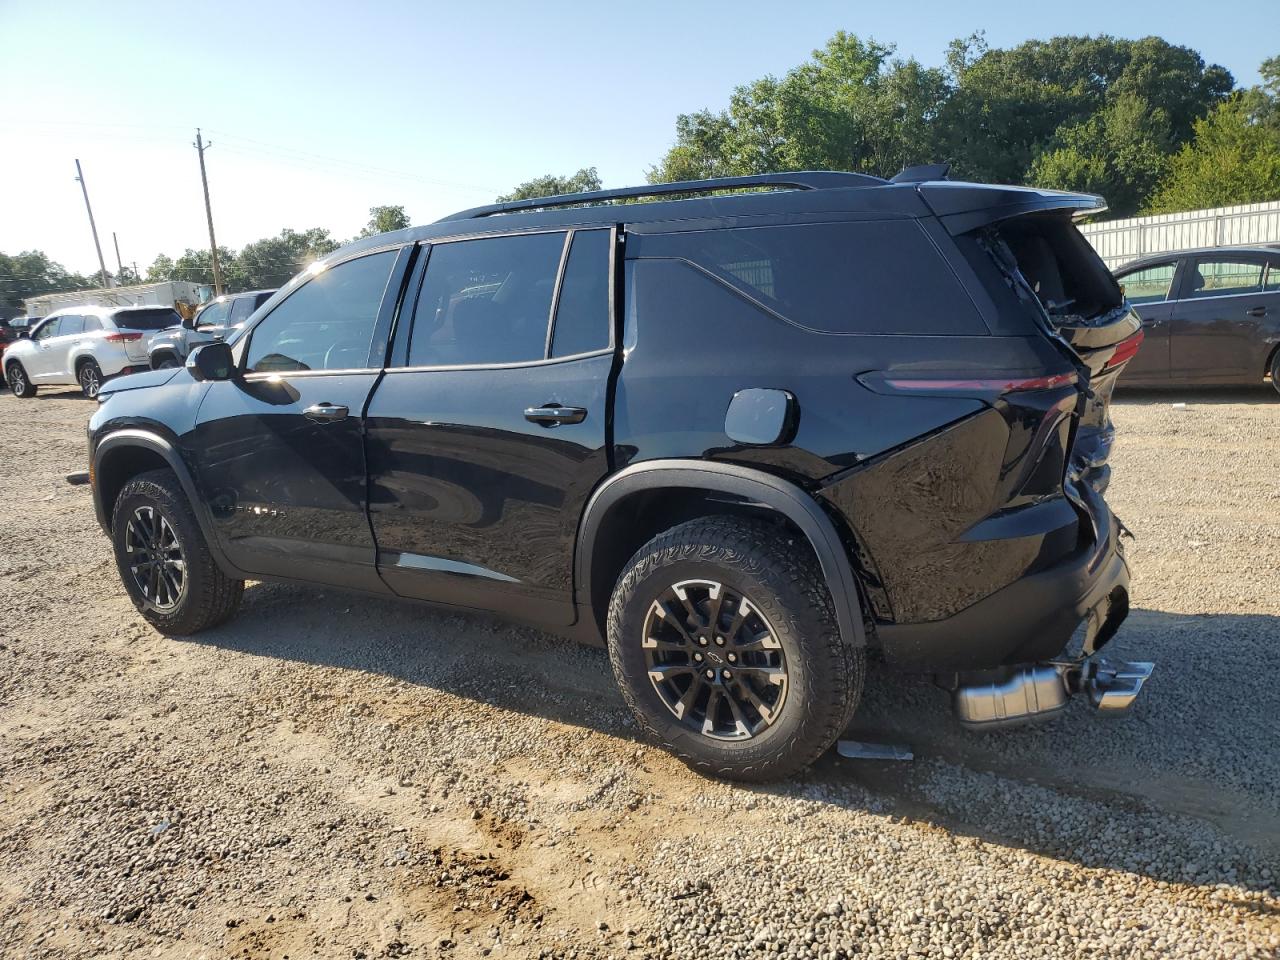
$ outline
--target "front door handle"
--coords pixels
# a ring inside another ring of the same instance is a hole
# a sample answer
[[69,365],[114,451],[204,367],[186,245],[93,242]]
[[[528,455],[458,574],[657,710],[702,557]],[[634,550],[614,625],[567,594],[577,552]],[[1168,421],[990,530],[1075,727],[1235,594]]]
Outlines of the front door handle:
[[586,418],[587,410],[579,407],[569,407],[553,403],[544,406],[525,408],[524,415],[527,420],[545,427],[552,427],[562,424],[573,424],[580,423]]
[[345,419],[349,413],[349,407],[325,402],[310,406],[302,412],[307,419],[317,422],[331,422]]
[[1247,309],[1245,312],[1247,316],[1258,318],[1265,317],[1268,313],[1268,308],[1264,306],[1258,306]]

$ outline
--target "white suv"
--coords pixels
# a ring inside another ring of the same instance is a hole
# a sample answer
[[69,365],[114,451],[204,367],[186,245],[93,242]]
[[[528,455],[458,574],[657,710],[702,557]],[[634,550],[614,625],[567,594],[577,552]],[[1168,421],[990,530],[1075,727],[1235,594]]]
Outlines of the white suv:
[[14,395],[21,398],[33,397],[39,385],[79,385],[86,397],[95,397],[106,378],[149,369],[148,347],[152,338],[161,331],[181,324],[181,317],[174,308],[161,306],[121,307],[82,306],[60,310],[50,315],[33,328],[29,336],[9,346],[3,357],[6,378]]

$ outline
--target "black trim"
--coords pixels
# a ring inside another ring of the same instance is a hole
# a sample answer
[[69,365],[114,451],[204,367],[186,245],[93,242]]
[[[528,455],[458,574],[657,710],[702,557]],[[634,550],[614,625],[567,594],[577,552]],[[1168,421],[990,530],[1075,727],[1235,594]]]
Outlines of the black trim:
[[110,433],[98,442],[93,452],[93,498],[95,511],[99,524],[107,535],[111,537],[111,522],[100,494],[102,478],[107,461],[107,455],[116,450],[130,448],[143,448],[159,454],[175,473],[192,508],[212,556],[223,572],[234,579],[247,579],[248,575],[229,561],[223,552],[203,498],[199,494],[190,470],[173,444],[158,433],[136,428],[126,428]]
[[690,488],[738,496],[784,515],[802,531],[815,551],[834,604],[838,627],[843,638],[857,647],[867,646],[863,612],[857,583],[842,541],[832,522],[816,501],[797,486],[774,476],[734,464],[669,459],[642,462],[628,467],[606,479],[590,498],[580,523],[575,554],[575,601],[582,607],[594,594],[591,579],[592,555],[600,527],[612,509],[628,497],[639,492],[667,488]]

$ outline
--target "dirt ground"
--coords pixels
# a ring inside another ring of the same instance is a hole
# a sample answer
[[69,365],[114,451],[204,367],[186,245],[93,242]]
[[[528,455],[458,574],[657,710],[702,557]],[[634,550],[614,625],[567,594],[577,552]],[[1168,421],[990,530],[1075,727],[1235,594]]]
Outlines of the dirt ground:
[[1105,721],[1077,704],[1052,724],[978,737],[956,729],[940,689],[874,671],[855,725],[864,735],[910,743],[917,759],[902,764],[824,758],[804,777],[762,789],[703,780],[635,735],[601,652],[491,620],[301,587],[250,585],[239,618],[200,637],[176,641],[153,633],[126,600],[85,488],[65,485],[64,474],[85,467],[84,425],[91,405],[72,393],[45,392],[28,402],[0,393],[0,957],[274,957],[1277,957],[1280,947],[1280,396],[1259,392],[1135,394],[1120,398],[1111,504],[1135,533],[1133,614],[1113,645],[1118,655],[1157,661],[1156,673],[1131,717]]

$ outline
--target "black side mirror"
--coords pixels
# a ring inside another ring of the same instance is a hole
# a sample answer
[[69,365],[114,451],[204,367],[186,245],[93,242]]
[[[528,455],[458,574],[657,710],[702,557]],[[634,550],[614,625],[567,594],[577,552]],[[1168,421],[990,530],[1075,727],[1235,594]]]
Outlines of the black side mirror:
[[181,321],[181,325],[188,330],[192,330],[196,329],[195,316],[190,317],[183,317]]
[[193,378],[198,381],[219,381],[232,379],[235,369],[235,363],[230,346],[224,342],[217,341],[195,348],[187,358],[186,367]]

